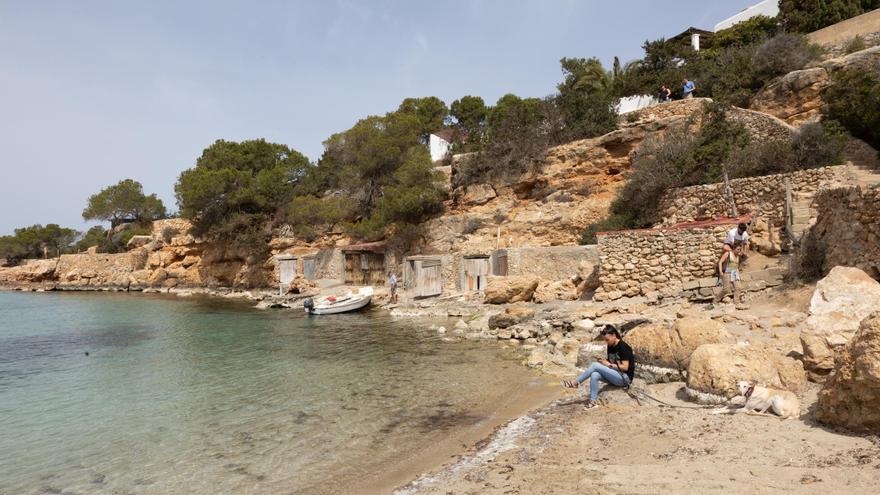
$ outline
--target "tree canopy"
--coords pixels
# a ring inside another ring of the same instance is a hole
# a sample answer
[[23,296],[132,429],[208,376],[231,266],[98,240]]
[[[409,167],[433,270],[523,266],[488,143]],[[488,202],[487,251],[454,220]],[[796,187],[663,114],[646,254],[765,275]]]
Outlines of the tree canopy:
[[204,150],[196,162],[196,166],[181,173],[175,186],[175,190],[182,217],[192,220],[196,234],[208,234],[228,240],[255,239],[259,238],[287,202],[294,196],[297,185],[309,172],[310,164],[304,155],[281,144],[272,143],[260,139],[240,142],[219,140]]
[[116,184],[104,188],[100,192],[89,197],[87,206],[83,211],[82,215],[85,220],[99,220],[110,221],[112,226],[127,222],[145,222],[164,217],[166,210],[161,200],[154,193],[148,196],[144,194],[142,185],[138,182],[131,179],[125,179]]
[[64,228],[56,224],[48,224],[44,226],[39,223],[25,228],[15,229],[13,236],[0,236],[0,256],[12,260],[18,260],[26,258],[44,258],[44,253],[52,256],[56,256],[68,251],[79,233],[73,229]]

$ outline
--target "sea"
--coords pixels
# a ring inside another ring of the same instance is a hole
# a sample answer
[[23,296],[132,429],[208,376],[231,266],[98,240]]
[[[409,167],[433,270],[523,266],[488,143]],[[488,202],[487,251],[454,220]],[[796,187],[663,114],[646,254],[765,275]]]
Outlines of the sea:
[[452,459],[495,428],[546,399],[549,383],[520,364],[521,355],[496,343],[445,338],[422,321],[396,320],[377,308],[359,313],[309,317],[299,310],[257,310],[248,302],[219,298],[128,293],[44,292],[0,292],[0,494],[138,494],[387,493],[421,473]]

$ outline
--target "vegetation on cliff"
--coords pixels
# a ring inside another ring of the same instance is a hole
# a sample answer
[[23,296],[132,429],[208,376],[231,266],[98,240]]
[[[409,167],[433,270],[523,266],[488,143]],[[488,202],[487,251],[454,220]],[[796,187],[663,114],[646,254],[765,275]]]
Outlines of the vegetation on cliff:
[[111,227],[115,227],[122,223],[136,223],[143,224],[164,217],[166,213],[165,206],[155,194],[144,195],[142,184],[129,178],[114,184],[89,197],[87,206],[83,211],[82,215],[84,220],[95,220],[110,221]]
[[880,150],[880,70],[873,72],[861,69],[853,69],[837,72],[833,77],[833,83],[825,93],[824,98],[827,103],[825,114],[825,118],[837,120],[854,136],[866,141],[876,149]]
[[10,261],[16,261],[28,258],[42,258],[45,254],[56,256],[68,251],[77,234],[75,230],[61,227],[57,224],[50,224],[44,225],[37,224],[27,227],[15,229],[14,234],[0,237],[0,258],[4,258]]
[[646,56],[626,65],[614,81],[614,92],[620,96],[639,94],[657,94],[662,84],[673,89],[676,98],[683,79],[687,78],[696,82],[698,96],[709,97],[717,101],[747,108],[751,96],[776,77],[804,67],[810,62],[819,58],[821,49],[809,43],[803,35],[778,33],[778,27],[772,19],[757,17],[731,28],[720,32],[717,38],[709,43],[707,49],[698,52],[678,41],[661,39],[647,42],[643,45]]
[[790,32],[797,32],[808,33],[859,15],[880,7],[880,0],[781,0],[779,4],[780,11],[779,18],[783,27]]
[[651,227],[660,221],[659,208],[661,198],[669,189],[694,185],[721,182],[726,174],[728,178],[751,177],[820,167],[840,163],[846,139],[845,131],[835,122],[806,124],[797,130],[789,140],[758,141],[751,139],[743,126],[731,120],[722,106],[708,108],[698,132],[694,133],[691,126],[680,127],[645,141],[634,156],[632,174],[611,205],[609,217],[586,228],[581,239],[582,244],[595,243],[595,234],[601,231]]

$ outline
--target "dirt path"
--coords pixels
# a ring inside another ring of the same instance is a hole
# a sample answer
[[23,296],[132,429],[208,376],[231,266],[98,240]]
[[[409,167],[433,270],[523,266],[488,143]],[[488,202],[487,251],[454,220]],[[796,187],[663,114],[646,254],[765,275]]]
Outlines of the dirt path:
[[[808,411],[801,419],[784,421],[775,418],[746,415],[711,415],[708,409],[671,409],[643,401],[640,407],[619,391],[605,395],[612,404],[593,410],[584,409],[581,396],[573,396],[532,415],[519,432],[499,430],[492,441],[472,451],[467,456],[437,473],[425,477],[400,493],[459,495],[464,494],[691,494],[722,493],[779,494],[875,493],[880,483],[880,439],[852,436],[827,430],[810,421]],[[668,402],[693,406],[677,399],[682,383],[649,386],[650,393]],[[805,411],[815,402],[816,388],[804,394]]]

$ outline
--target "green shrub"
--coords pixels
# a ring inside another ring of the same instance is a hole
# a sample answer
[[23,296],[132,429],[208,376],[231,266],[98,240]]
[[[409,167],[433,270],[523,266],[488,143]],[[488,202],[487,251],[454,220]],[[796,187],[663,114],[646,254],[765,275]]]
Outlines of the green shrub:
[[88,248],[97,246],[97,252],[115,252],[109,238],[108,232],[101,224],[90,228],[76,244],[76,250],[79,252],[86,251]]
[[722,182],[725,170],[730,178],[758,176],[819,167],[840,163],[846,139],[839,125],[832,122],[821,124],[806,124],[794,134],[791,140],[783,141],[755,142],[751,140],[743,126],[728,119],[723,106],[708,108],[708,114],[703,117],[703,124],[696,136],[689,128],[672,129],[661,135],[645,140],[633,156],[633,171],[628,182],[621,188],[611,206],[609,223],[590,227],[584,234],[587,240],[591,239],[596,229],[621,228],[644,228],[653,226],[661,220],[659,209],[661,200],[669,189],[694,185]]
[[825,108],[825,117],[837,121],[853,135],[869,143],[876,149],[880,149],[880,72],[871,72],[864,69],[850,69],[836,72],[832,79],[832,84],[825,92],[824,99],[827,104]]
[[848,55],[856,52],[861,51],[867,48],[864,38],[859,35],[856,35],[849,41],[844,45],[844,53]]
[[808,33],[842,21],[880,7],[880,0],[779,0],[779,19],[785,29],[790,32]]

